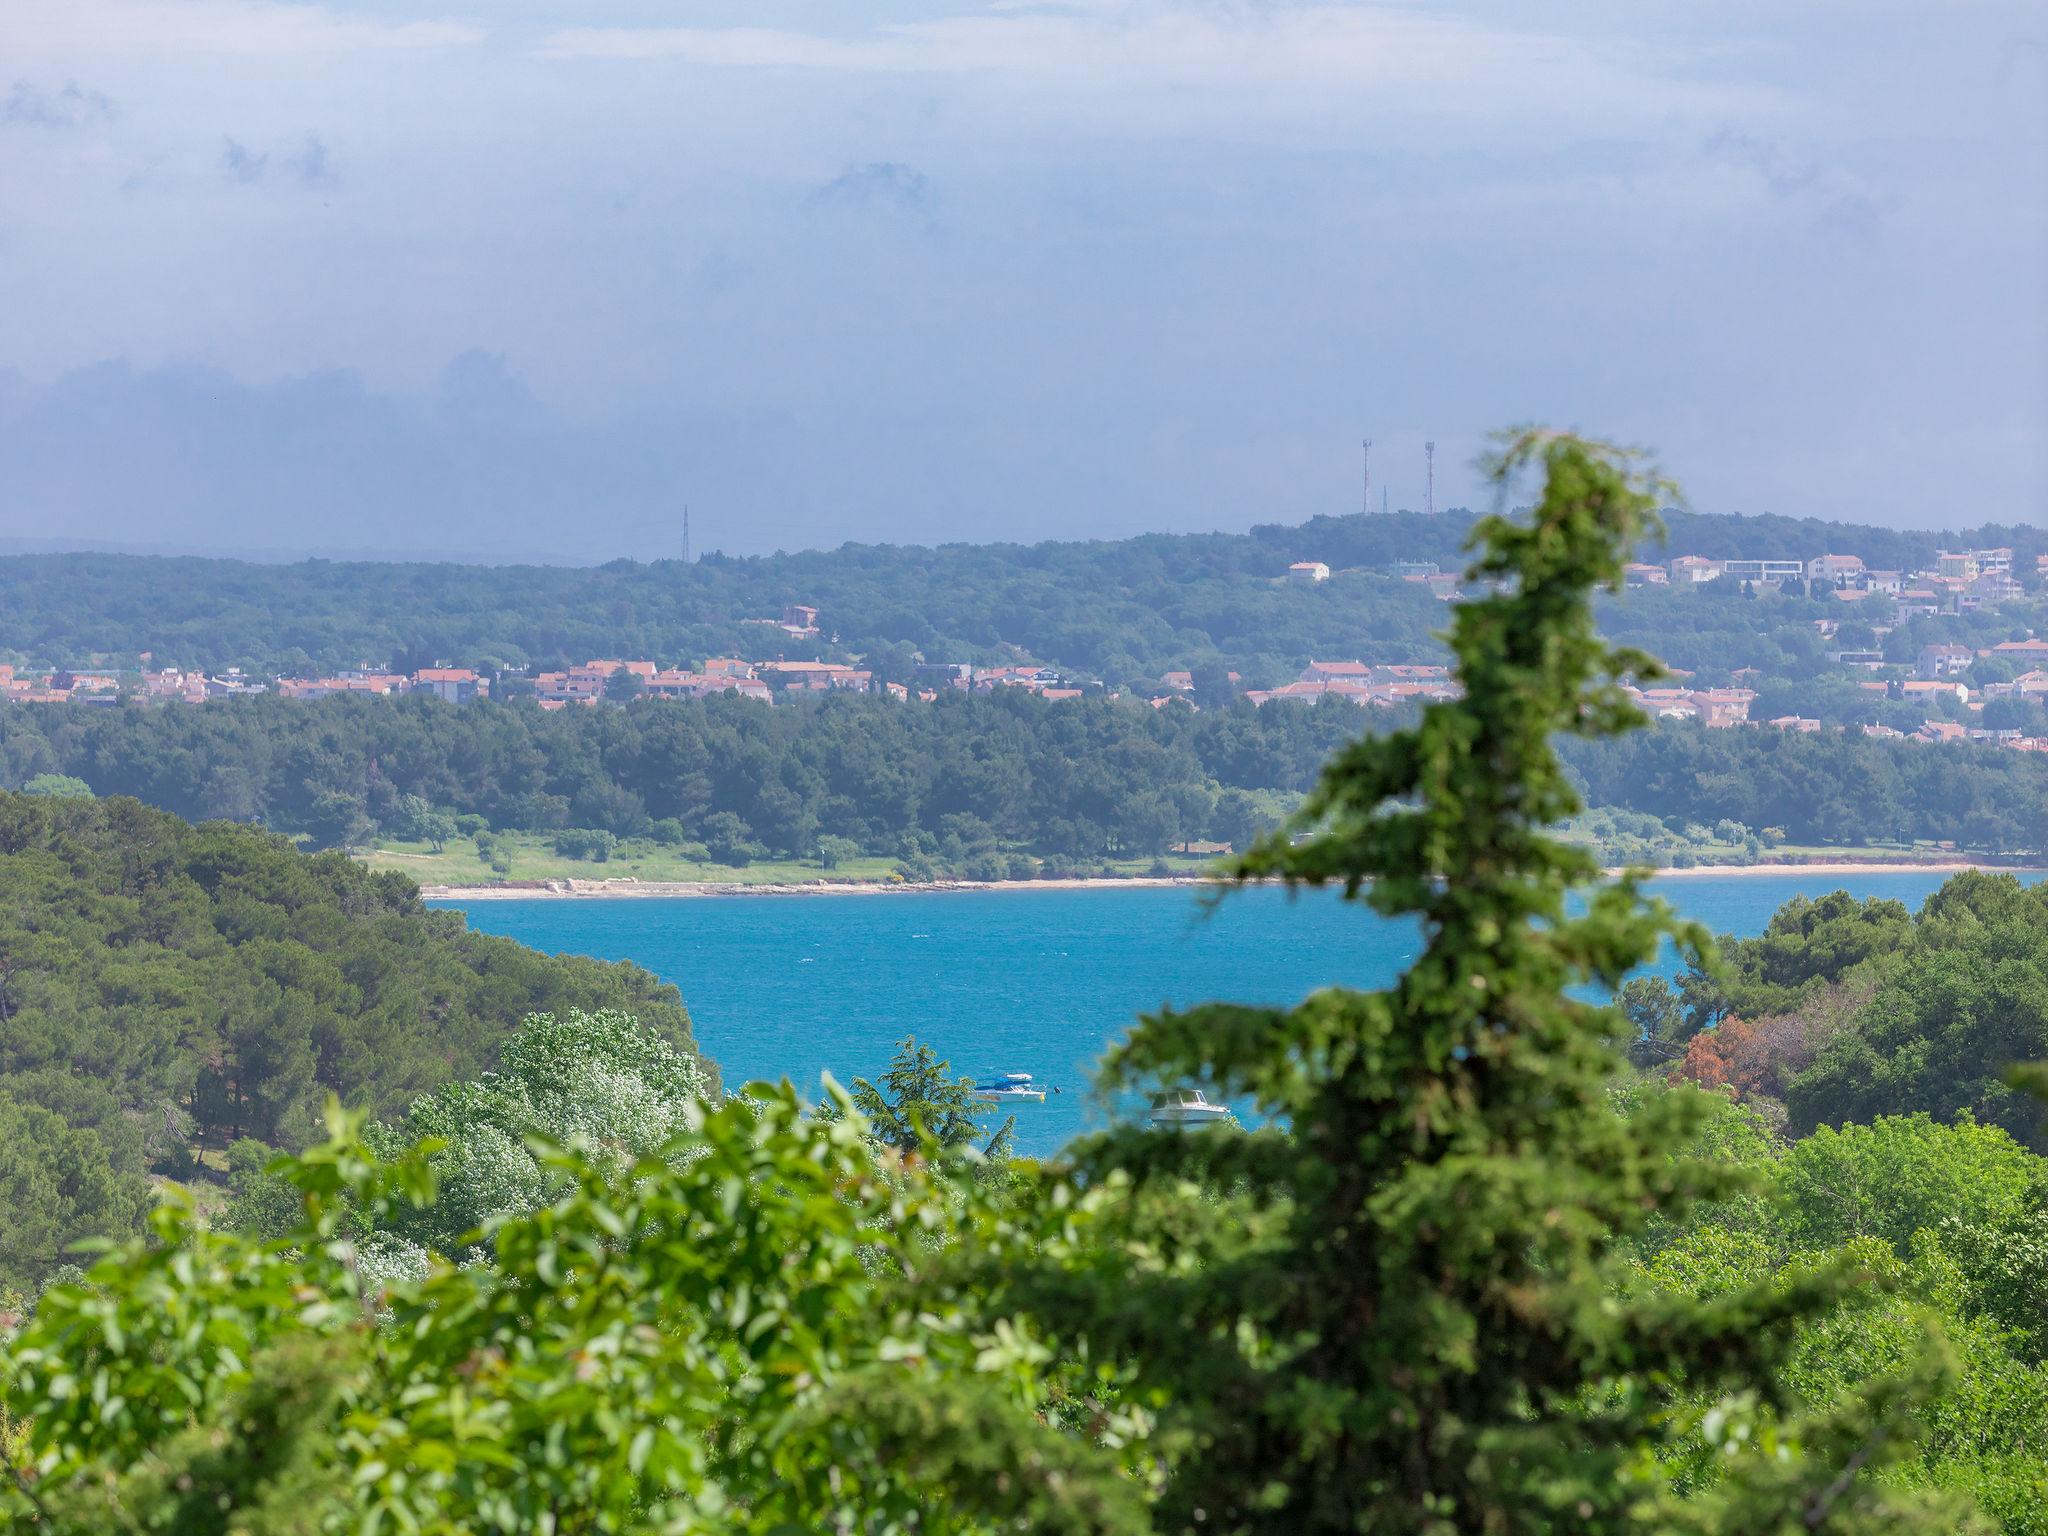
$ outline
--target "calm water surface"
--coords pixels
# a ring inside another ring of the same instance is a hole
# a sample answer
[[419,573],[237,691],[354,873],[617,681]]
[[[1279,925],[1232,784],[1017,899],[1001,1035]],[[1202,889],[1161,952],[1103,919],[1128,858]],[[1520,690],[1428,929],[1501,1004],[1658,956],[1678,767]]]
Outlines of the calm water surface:
[[[1107,1116],[1088,1088],[1090,1065],[1136,1016],[1159,1007],[1216,999],[1286,1005],[1327,984],[1380,987],[1398,973],[1418,947],[1414,929],[1326,895],[1290,899],[1277,889],[1245,890],[1207,913],[1186,887],[1142,887],[825,896],[483,901],[465,907],[472,926],[548,951],[635,962],[680,986],[702,1048],[718,1061],[727,1084],[786,1076],[811,1093],[826,1070],[843,1083],[884,1070],[895,1043],[911,1033],[929,1042],[963,1074],[1024,1071],[1064,1092],[1017,1113],[1019,1150],[1046,1153]],[[1938,873],[1700,877],[1662,881],[1654,888],[1715,931],[1752,935],[1786,899],[1841,889],[1918,904],[1943,881]]]

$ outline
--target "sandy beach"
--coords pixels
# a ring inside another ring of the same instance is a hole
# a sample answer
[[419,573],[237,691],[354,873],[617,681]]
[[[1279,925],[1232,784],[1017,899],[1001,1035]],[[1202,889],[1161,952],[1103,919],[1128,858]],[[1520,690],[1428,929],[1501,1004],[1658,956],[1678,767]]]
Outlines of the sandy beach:
[[1657,867],[1653,872],[1657,879],[1714,876],[1848,875],[1853,874],[1950,873],[1974,870],[2020,874],[2040,872],[2040,866],[1997,864],[1963,860],[1877,861],[1836,860],[1832,861],[1761,863],[1750,865],[1698,865],[1688,868]]
[[[428,885],[421,888],[423,898],[466,902],[545,899],[630,899],[761,896],[920,895],[953,892],[1042,891],[1202,885],[1216,883],[1204,875],[1178,875],[1002,881],[882,882],[865,880],[764,883],[613,880],[555,880],[509,885],[461,886]],[[1652,871],[1657,879],[1680,879],[1711,876],[1759,877],[1797,875],[1829,877],[1864,874],[1953,873],[1974,869],[2020,873],[2040,872],[2037,866],[2000,865],[1965,860],[1883,861],[1836,860],[1661,868]]]
[[508,886],[421,886],[421,894],[426,899],[467,901],[568,898],[664,898],[757,895],[769,896],[836,895],[910,895],[952,892],[1105,889],[1151,886],[1193,886],[1211,883],[1202,875],[1153,877],[1044,879],[1022,881],[880,882],[869,880],[786,882],[672,882],[632,880],[555,880]]

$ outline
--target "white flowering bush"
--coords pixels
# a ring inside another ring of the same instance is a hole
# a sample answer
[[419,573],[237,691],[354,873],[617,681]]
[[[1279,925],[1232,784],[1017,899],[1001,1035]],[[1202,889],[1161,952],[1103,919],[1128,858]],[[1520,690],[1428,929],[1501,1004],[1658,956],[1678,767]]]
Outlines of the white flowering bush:
[[502,1048],[503,1071],[441,1089],[417,1101],[399,1125],[373,1127],[372,1138],[387,1155],[426,1138],[439,1144],[428,1160],[439,1191],[433,1205],[399,1214],[393,1238],[455,1257],[474,1247],[488,1223],[545,1206],[560,1194],[566,1176],[546,1149],[571,1146],[588,1162],[617,1170],[655,1153],[685,1129],[690,1107],[703,1101],[710,1085],[701,1064],[626,1013],[570,1011],[562,1015],[532,1014]]

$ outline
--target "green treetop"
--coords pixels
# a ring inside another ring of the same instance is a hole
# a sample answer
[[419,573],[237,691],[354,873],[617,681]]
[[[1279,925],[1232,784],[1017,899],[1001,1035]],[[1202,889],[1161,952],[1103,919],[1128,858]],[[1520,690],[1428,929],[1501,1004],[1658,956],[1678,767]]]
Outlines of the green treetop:
[[916,1152],[927,1137],[942,1150],[955,1150],[971,1145],[981,1133],[980,1117],[988,1111],[973,1096],[971,1079],[952,1077],[948,1061],[938,1059],[932,1047],[911,1037],[901,1041],[880,1087],[865,1078],[855,1078],[851,1097],[881,1143],[900,1152]]
[[[1613,989],[1669,935],[1694,948],[1705,938],[1625,879],[1598,885],[1594,858],[1542,831],[1580,808],[1552,745],[1558,734],[1606,735],[1637,722],[1619,680],[1657,676],[1652,659],[1602,642],[1589,604],[1596,587],[1620,585],[1622,563],[1651,516],[1651,490],[1616,452],[1575,439],[1529,433],[1508,443],[1496,476],[1540,465],[1547,481],[1532,514],[1480,522],[1469,580],[1480,596],[1457,607],[1450,635],[1464,698],[1429,708],[1413,730],[1358,741],[1335,758],[1293,825],[1239,859],[1235,877],[1339,888],[1383,914],[1418,920],[1424,950],[1389,991],[1323,990],[1291,1010],[1216,1004],[1150,1018],[1108,1059],[1111,1088],[1196,1080],[1251,1099],[1274,1124],[1247,1137],[1115,1131],[1080,1150],[1083,1181],[1100,1192],[1132,1183],[1129,1261],[1104,1266],[1098,1249],[1016,1265],[1014,1299],[1071,1342],[1132,1363],[1135,1391],[1162,1406],[1158,1441],[1173,1466],[1154,1520],[1162,1533],[1642,1532],[1691,1525],[1819,1528],[1855,1506],[1856,1479],[1815,1472],[1815,1491],[1780,1484],[1740,1514],[1700,1499],[1676,1515],[1658,1459],[1688,1433],[1671,1390],[1745,1387],[1766,1415],[1783,1397],[1771,1361],[1820,1280],[1685,1306],[1623,1300],[1614,1283],[1619,1240],[1730,1182],[1679,1156],[1698,1103],[1672,1094],[1626,1119],[1609,1102],[1622,1028],[1614,1010],[1577,997],[1588,984]],[[1172,1203],[1187,1182],[1236,1195]]]

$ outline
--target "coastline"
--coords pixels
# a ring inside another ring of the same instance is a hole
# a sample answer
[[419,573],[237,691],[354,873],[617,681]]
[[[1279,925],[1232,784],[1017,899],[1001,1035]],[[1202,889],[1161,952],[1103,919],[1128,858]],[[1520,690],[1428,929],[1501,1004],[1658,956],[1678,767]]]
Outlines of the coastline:
[[739,882],[672,882],[632,880],[553,880],[526,886],[421,886],[422,899],[466,901],[545,899],[625,899],[766,896],[918,895],[963,892],[1099,889],[1171,886],[1196,886],[1213,883],[1206,875],[1178,875],[988,881],[882,882],[873,881]]
[[[708,881],[554,880],[522,885],[423,886],[419,889],[424,900],[465,902],[573,899],[667,899],[742,896],[890,896],[977,892],[1100,890],[1174,886],[1198,887],[1218,883],[1207,875],[1104,877],[995,881],[883,882],[866,880],[757,883]],[[1654,868],[1650,875],[1657,880],[1713,876],[1760,877],[1804,875],[1826,877],[1866,874],[1952,874],[1972,870],[2014,873],[2040,873],[2043,867],[1949,859],[1945,860],[1841,860]],[[1625,872],[1617,867],[1603,871],[1611,877]]]

